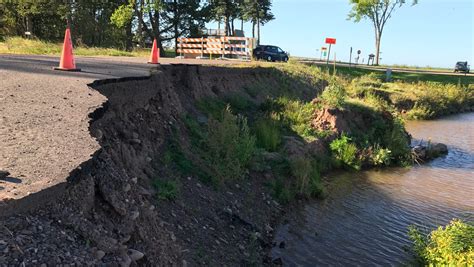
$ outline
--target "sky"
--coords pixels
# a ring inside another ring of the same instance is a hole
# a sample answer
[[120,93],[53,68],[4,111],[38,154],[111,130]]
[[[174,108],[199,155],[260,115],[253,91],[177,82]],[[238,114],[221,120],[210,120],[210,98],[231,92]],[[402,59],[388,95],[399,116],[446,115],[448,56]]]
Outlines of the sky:
[[[396,10],[385,26],[381,44],[381,60],[380,64],[440,67],[452,68],[457,61],[467,61],[474,69],[474,0],[419,0],[417,5],[412,6],[408,0],[407,4]],[[335,55],[338,61],[349,61],[351,46],[354,51],[361,50],[360,61],[364,58],[366,63],[368,54],[375,53],[375,36],[372,24],[367,20],[355,23],[346,19],[351,7],[348,0],[274,0],[272,10],[276,19],[261,27],[261,44],[270,44],[279,46],[284,50],[295,56],[319,58],[321,53],[317,50],[324,46],[325,37],[332,37],[337,39],[337,43],[331,47],[331,60]],[[251,24],[247,22],[244,27],[245,35],[251,37]],[[217,28],[216,24],[209,24],[208,28]],[[240,27],[240,23],[235,23],[236,27]]]

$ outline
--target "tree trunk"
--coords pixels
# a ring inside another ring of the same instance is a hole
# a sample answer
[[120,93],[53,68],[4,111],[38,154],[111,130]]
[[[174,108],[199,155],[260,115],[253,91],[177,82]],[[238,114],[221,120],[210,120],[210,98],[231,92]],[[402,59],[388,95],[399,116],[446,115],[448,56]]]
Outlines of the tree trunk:
[[257,16],[257,45],[260,45],[260,20]]
[[[34,36],[33,29],[33,22],[32,17],[31,15],[27,15],[26,18],[26,31],[30,33],[30,35],[26,36],[29,38]],[[23,32],[22,36],[24,34]]]
[[175,52],[175,55],[179,54],[178,53],[178,29],[180,18],[179,18],[180,16],[178,10],[177,4],[177,0],[174,0],[174,16],[173,20],[174,32]]
[[231,21],[231,35],[234,36],[235,36],[235,31],[234,22],[234,18],[232,18]]
[[244,24],[244,20],[242,17],[241,22],[241,30],[243,33]]
[[380,50],[380,46],[382,33],[378,31],[376,33],[376,46],[375,61],[375,65],[379,65]]
[[132,31],[132,24],[131,22],[126,25],[126,51],[132,51],[133,47],[133,43],[132,38],[133,38]]
[[255,38],[255,22],[252,22],[252,38]]
[[144,36],[143,25],[143,13],[144,5],[143,1],[140,1],[140,6],[136,5],[136,10],[138,18],[138,27],[137,31],[139,44],[140,44],[141,48],[144,48],[145,46]]
[[226,16],[224,16],[224,36],[227,36],[228,30],[228,17]]

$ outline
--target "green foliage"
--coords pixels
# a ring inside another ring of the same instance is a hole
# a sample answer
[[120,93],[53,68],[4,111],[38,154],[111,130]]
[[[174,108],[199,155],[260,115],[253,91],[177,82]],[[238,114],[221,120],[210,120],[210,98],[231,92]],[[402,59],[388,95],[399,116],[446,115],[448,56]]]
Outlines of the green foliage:
[[376,144],[373,149],[371,156],[370,154],[372,164],[376,166],[387,166],[390,164],[392,157],[391,152],[389,149],[383,148]]
[[222,100],[218,98],[205,98],[203,99],[202,99],[197,102],[197,106],[200,111],[213,118],[218,118],[220,117],[222,112],[226,107],[226,103]]
[[320,179],[320,175],[319,170],[316,163],[314,159],[308,158],[298,158],[290,160],[290,165],[292,176],[294,177],[295,181],[294,185],[297,193],[299,196],[308,197],[306,198],[320,196],[323,192],[323,188]]
[[168,181],[161,180],[156,178],[153,182],[153,186],[157,191],[157,195],[158,199],[163,200],[172,200],[176,199],[179,193],[179,189],[178,182],[174,180]]
[[111,21],[116,27],[121,28],[125,27],[126,25],[131,23],[133,18],[134,8],[132,3],[128,4],[125,4],[118,7],[113,13],[110,18]]
[[207,140],[206,144],[207,148],[206,157],[209,166],[213,172],[219,183],[227,180],[236,179],[242,177],[250,160],[254,154],[255,148],[255,137],[251,135],[250,131],[248,127],[246,118],[232,114],[229,106],[221,112],[221,116],[217,120],[212,118],[209,120]]
[[317,107],[310,102],[306,103],[298,100],[292,100],[285,97],[281,97],[275,100],[270,100],[264,103],[261,109],[273,109],[273,114],[276,118],[280,120],[289,128],[300,136],[308,140],[313,140],[317,135],[315,131],[311,126],[311,122]]
[[325,190],[320,179],[320,174],[323,169],[329,165],[322,160],[310,157],[306,158],[295,158],[281,162],[275,163],[272,165],[272,169],[276,178],[270,184],[274,197],[281,203],[287,203],[293,200],[297,197],[307,198],[314,197],[325,197]]
[[345,102],[346,94],[344,87],[341,82],[340,83],[334,75],[330,80],[328,86],[326,87],[321,95],[321,99],[325,105],[335,108],[342,108]]
[[271,152],[276,151],[279,147],[281,143],[281,130],[279,124],[273,120],[265,118],[260,118],[262,119],[257,120],[254,127],[255,134],[256,136],[257,146]]
[[361,163],[357,156],[357,150],[358,152],[357,146],[353,143],[351,143],[351,138],[343,134],[340,138],[333,140],[330,144],[330,148],[336,161],[337,162],[341,163],[345,166],[358,170],[361,168]]
[[474,224],[455,219],[446,226],[444,227],[440,227],[432,232],[427,236],[421,234],[420,230],[413,226],[409,227],[409,236],[413,243],[413,249],[423,264],[433,266],[474,266]]
[[396,162],[403,165],[409,163],[410,159],[410,142],[405,129],[403,121],[399,118],[395,118],[393,122],[391,130],[387,132],[384,138],[385,147],[390,151],[391,158]]
[[230,104],[231,108],[237,112],[246,113],[250,112],[255,105],[254,104],[245,94],[239,93],[234,93],[229,95],[225,98],[227,103]]

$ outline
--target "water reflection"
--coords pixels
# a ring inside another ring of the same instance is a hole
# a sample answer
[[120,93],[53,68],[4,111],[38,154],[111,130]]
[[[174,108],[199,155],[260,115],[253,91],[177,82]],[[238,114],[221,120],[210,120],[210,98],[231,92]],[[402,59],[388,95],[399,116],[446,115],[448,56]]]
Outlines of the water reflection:
[[315,201],[288,215],[287,222],[277,229],[275,242],[285,242],[285,248],[281,249],[277,246],[272,252],[274,258],[281,257],[286,266],[301,265],[305,266],[326,265],[401,265],[410,263],[412,256],[407,249],[410,243],[406,234],[408,225],[414,224],[428,228],[447,223],[453,218],[474,219],[474,113],[469,113],[429,122],[411,122],[406,126],[414,138],[446,143],[450,151],[448,155],[437,159],[425,165],[408,168],[394,168],[353,173],[338,174],[330,178],[334,181],[329,188],[329,197],[322,201]]

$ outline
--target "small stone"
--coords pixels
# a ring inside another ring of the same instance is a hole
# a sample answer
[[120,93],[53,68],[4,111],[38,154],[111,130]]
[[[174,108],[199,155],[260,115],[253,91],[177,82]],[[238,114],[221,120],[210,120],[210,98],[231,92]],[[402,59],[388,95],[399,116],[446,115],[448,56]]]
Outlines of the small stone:
[[95,256],[96,259],[100,261],[105,255],[105,252],[101,250],[97,250],[99,251],[96,251]]
[[130,217],[132,220],[136,220],[138,218],[140,213],[138,212],[140,211],[133,211],[130,216]]
[[170,234],[170,236],[172,241],[175,242],[176,241],[176,237],[172,231]]
[[127,183],[127,185],[126,183],[123,189],[124,192],[127,192],[131,190],[131,185]]
[[133,249],[129,249],[128,252],[128,254],[131,260],[133,261],[137,261],[143,258],[144,257],[144,253],[141,252]]
[[131,179],[132,183],[136,184],[138,182],[138,178],[136,177],[134,177]]
[[131,139],[128,141],[132,144],[141,144],[141,140],[137,138],[133,138],[135,139]]
[[269,232],[273,232],[273,228],[268,224],[266,224],[265,227],[266,232],[271,233]]
[[10,175],[11,174],[7,171],[0,170],[0,179],[4,179]]
[[122,255],[121,258],[122,256],[122,261],[120,262],[120,266],[123,267],[128,267],[130,266],[132,262],[131,258],[127,255]]
[[284,241],[282,241],[281,243],[280,241],[279,247],[280,249],[284,249],[286,245]]
[[96,130],[96,135],[95,135],[97,140],[101,140],[103,137],[103,132],[99,129]]

